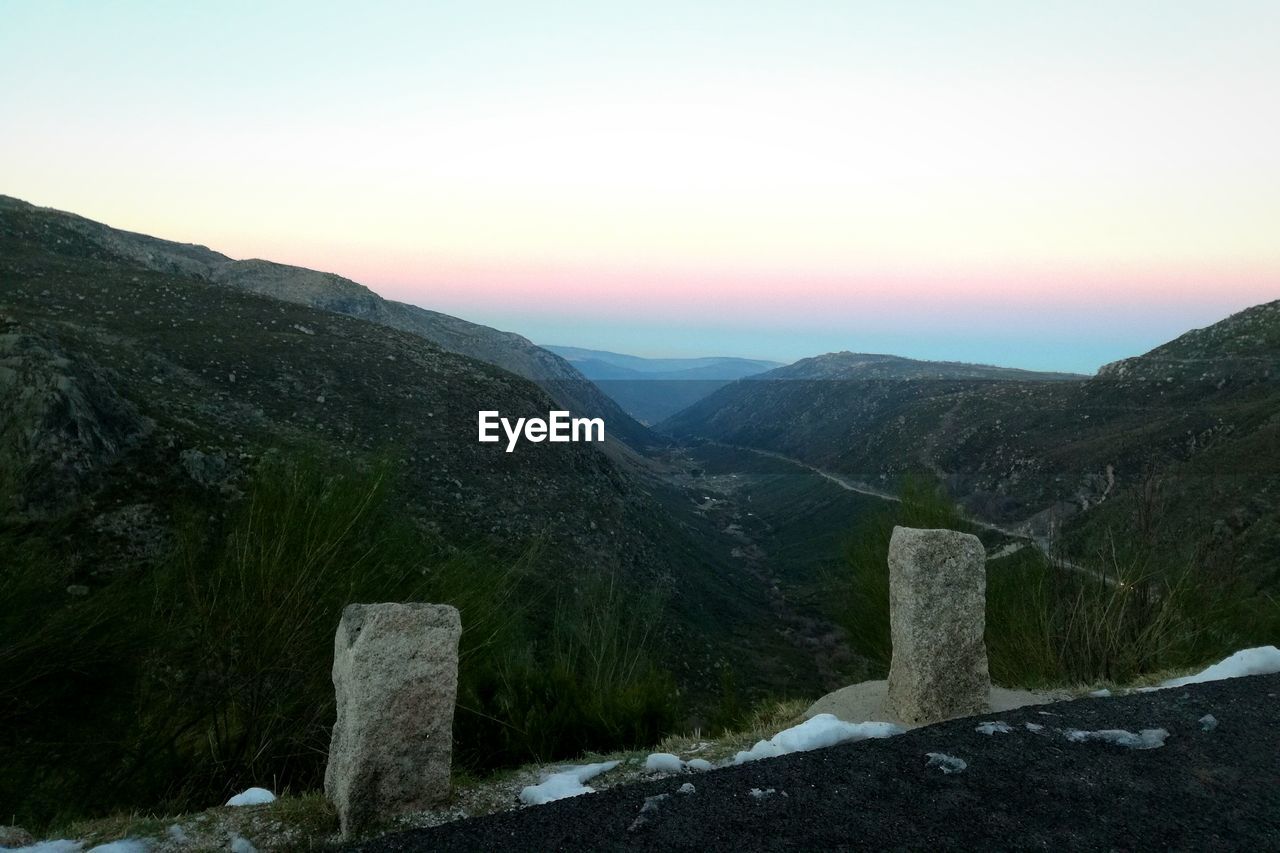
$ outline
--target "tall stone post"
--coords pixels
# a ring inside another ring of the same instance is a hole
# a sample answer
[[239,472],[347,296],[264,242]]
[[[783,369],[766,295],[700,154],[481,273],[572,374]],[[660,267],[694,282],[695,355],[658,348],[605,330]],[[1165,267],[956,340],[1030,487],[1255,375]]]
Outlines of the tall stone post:
[[990,686],[985,640],[985,550],[976,536],[949,530],[894,527],[889,548],[890,614],[892,655],[886,703],[888,711],[907,724],[920,725],[981,712],[986,710]]
[[344,838],[395,816],[424,809],[449,795],[453,718],[457,688],[458,646],[462,627],[458,611],[451,606],[416,603],[352,604],[344,609],[336,635],[332,675],[336,693],[337,717],[332,736],[325,779],[325,793],[336,806]]

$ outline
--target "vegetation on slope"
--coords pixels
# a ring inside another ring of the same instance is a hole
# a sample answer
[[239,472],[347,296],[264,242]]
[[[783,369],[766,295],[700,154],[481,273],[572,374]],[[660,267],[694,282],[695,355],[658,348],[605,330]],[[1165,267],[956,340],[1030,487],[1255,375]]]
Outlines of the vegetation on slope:
[[222,519],[197,507],[183,507],[179,536],[170,553],[147,572],[128,574],[65,605],[68,572],[44,538],[19,529],[4,529],[3,586],[10,595],[0,619],[0,800],[28,825],[122,808],[187,811],[222,802],[229,794],[254,784],[303,791],[320,788],[333,716],[332,635],[343,606],[356,601],[423,600],[455,604],[464,618],[455,758],[460,769],[471,772],[654,742],[674,727],[678,705],[672,680],[652,666],[650,629],[657,602],[626,597],[608,577],[584,583],[539,570],[536,542],[514,563],[488,553],[451,550],[399,513],[387,468],[364,469],[314,460],[263,463],[239,509]]
[[1121,530],[1153,482],[1158,482],[1170,534],[1151,544],[1156,561],[1171,568],[1204,558],[1207,548],[1260,591],[1280,589],[1280,339],[1280,301],[1253,307],[1205,329],[1190,332],[1146,355],[1116,363],[1088,380],[1048,381],[1024,374],[848,354],[821,357],[728,385],[660,425],[673,434],[774,451],[856,480],[884,487],[908,475],[922,476],[944,487],[977,518],[1055,538],[1078,561],[1093,559],[1111,529]]
[[[1243,647],[1280,642],[1280,602],[1270,596],[1253,596],[1247,584],[1200,560],[1173,567],[1159,563],[1159,556],[1129,529],[1125,537],[1112,536],[1085,572],[1030,545],[987,562],[986,638],[991,675],[998,684],[1021,687],[1072,686],[1101,683],[1125,683],[1161,671],[1207,664]],[[887,555],[893,526],[946,528],[991,535],[968,524],[951,500],[933,486],[910,478],[903,485],[901,502],[862,522],[849,542],[845,569],[828,580],[836,592],[837,612],[855,650],[868,658],[881,674],[887,673],[891,657]]]

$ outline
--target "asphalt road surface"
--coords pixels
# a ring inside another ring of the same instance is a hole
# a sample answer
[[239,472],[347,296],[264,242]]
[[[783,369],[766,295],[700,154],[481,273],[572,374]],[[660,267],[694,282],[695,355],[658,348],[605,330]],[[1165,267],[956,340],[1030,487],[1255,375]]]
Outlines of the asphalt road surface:
[[[1116,698],[1086,699],[943,723],[884,740],[862,741],[733,767],[625,786],[515,811],[385,836],[353,848],[370,853],[395,851],[598,850],[629,849],[720,851],[849,849],[1108,850],[1280,850],[1280,675],[1249,677]],[[1170,734],[1160,748],[1136,749],[1098,740],[1072,742],[1064,730],[1162,729]],[[931,751],[962,759],[966,769],[948,774],[926,758]],[[995,719],[1007,722],[1013,731],[988,735],[974,731],[979,722]],[[646,799],[668,794],[642,813]],[[685,781],[696,787],[692,793],[676,793]],[[1200,721],[1207,714],[1217,719],[1215,728]]]

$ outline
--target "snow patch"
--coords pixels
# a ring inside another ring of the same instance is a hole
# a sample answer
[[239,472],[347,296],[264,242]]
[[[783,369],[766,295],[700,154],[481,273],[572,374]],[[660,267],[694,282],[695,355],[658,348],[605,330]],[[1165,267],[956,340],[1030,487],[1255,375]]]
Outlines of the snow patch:
[[686,782],[677,789],[677,793],[684,794],[691,794],[696,792],[695,786],[691,783]]
[[232,837],[230,843],[230,849],[232,853],[258,853],[257,849],[251,842],[244,838],[238,835]]
[[756,799],[762,799],[777,793],[774,788],[763,789],[757,788],[752,788],[749,792],[750,796]]
[[714,768],[711,762],[705,759],[696,758],[690,760],[686,763],[686,767],[690,770],[701,772],[705,772]]
[[1213,731],[1218,725],[1217,719],[1211,714],[1206,714],[1197,721],[1201,727],[1202,731],[1207,732]]
[[840,720],[831,714],[818,714],[803,723],[783,731],[768,740],[759,741],[749,750],[738,752],[733,759],[733,764],[738,765],[752,761],[831,746],[843,742],[874,738],[883,738],[900,734],[905,730],[897,725],[885,722],[848,723]]
[[565,798],[594,792],[594,789],[584,784],[591,779],[618,766],[620,762],[614,761],[569,767],[550,775],[537,785],[526,786],[519,795],[520,801],[528,805],[539,805]]
[[935,752],[926,753],[927,762],[927,766],[932,767],[938,767],[943,773],[948,774],[962,772],[967,768],[967,762],[957,757]]
[[1100,689],[1089,692],[1088,696],[1095,698],[1103,698],[1110,697],[1112,694],[1110,690],[1105,688]]
[[1152,749],[1162,747],[1170,733],[1161,727],[1160,729],[1145,729],[1136,734],[1125,730],[1109,730],[1087,731],[1071,729],[1064,730],[1063,734],[1070,742],[1079,743],[1090,741],[1102,741],[1133,749]]
[[235,807],[261,805],[273,802],[276,798],[272,792],[266,789],[258,787],[252,787],[230,798],[225,805]]
[[646,773],[679,773],[684,769],[685,763],[677,756],[670,753],[655,753],[649,755],[646,759],[644,767]]
[[151,846],[148,842],[136,839],[127,838],[96,846],[90,849],[89,853],[147,853]]
[[[65,839],[40,842],[24,847],[13,849],[12,853],[77,853],[83,849],[82,842]],[[2,848],[8,850],[10,848]]]
[[1275,646],[1262,646],[1238,651],[1216,664],[1210,666],[1196,674],[1163,682],[1154,689],[1165,689],[1206,682],[1248,676],[1280,673],[1280,649]]
[[1003,734],[1012,732],[1010,725],[1002,721],[994,721],[992,722],[984,722],[975,728],[976,732],[990,736],[999,733]]
[[1040,732],[1044,729],[1043,725],[1031,722],[1025,723],[1025,727],[1029,732],[1036,733]]

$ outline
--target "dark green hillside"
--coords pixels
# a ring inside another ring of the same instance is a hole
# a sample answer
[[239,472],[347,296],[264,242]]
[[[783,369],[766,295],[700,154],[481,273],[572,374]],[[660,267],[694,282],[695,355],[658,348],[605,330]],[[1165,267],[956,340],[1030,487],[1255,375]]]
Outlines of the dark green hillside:
[[1207,329],[1194,331],[1144,356],[1113,364],[1088,381],[1034,381],[1024,372],[966,374],[967,366],[927,365],[896,359],[839,354],[814,359],[727,386],[661,425],[669,433],[776,451],[870,484],[891,487],[903,474],[920,473],[942,483],[977,517],[1046,536],[1060,536],[1082,553],[1098,545],[1100,525],[1125,530],[1156,483],[1162,523],[1169,533],[1160,542],[1171,560],[1182,560],[1211,549],[1259,583],[1274,583],[1280,549],[1280,499],[1274,485],[1280,472],[1280,302],[1247,310]]
[[653,549],[627,540],[627,517],[638,510],[638,498],[609,460],[587,444],[523,444],[515,454],[475,442],[476,410],[493,407],[513,416],[544,414],[554,403],[531,383],[491,366],[441,349],[413,334],[188,278],[125,267],[71,230],[62,230],[42,217],[8,214],[0,222],[0,254],[3,258],[3,348],[6,407],[20,416],[4,425],[5,473],[18,482],[16,511],[33,519],[79,510],[93,514],[89,529],[113,528],[104,518],[124,518],[161,526],[170,496],[194,492],[233,493],[245,471],[264,454],[316,443],[352,458],[394,448],[405,484],[405,510],[442,529],[508,541],[545,533],[583,554],[659,572]]
[[0,215],[31,238],[39,238],[46,253],[107,261],[126,267],[179,275],[362,319],[417,335],[448,351],[484,361],[539,383],[563,409],[606,419],[608,435],[642,448],[653,437],[560,356],[535,346],[525,338],[412,305],[387,300],[354,281],[333,274],[261,260],[235,260],[202,246],[176,243],[141,234],[123,231],[65,212],[35,206],[6,196],[0,196]]

